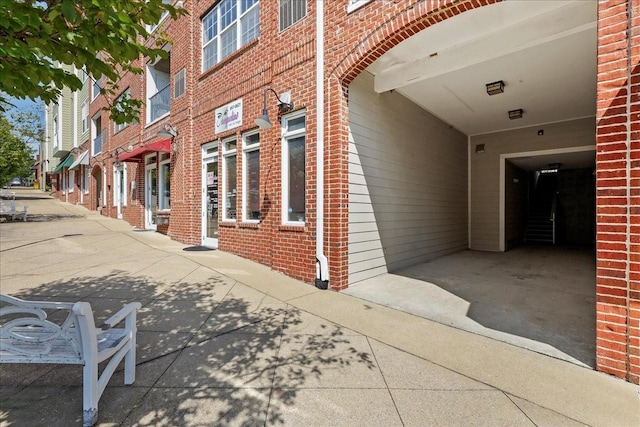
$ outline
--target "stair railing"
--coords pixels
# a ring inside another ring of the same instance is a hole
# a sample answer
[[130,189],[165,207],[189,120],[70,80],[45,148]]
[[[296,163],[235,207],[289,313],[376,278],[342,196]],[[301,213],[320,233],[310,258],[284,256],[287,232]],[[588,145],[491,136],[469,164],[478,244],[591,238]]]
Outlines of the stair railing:
[[550,220],[552,224],[552,242],[554,246],[556,242],[556,223],[555,218],[556,220],[557,199],[557,193],[554,193],[551,208]]

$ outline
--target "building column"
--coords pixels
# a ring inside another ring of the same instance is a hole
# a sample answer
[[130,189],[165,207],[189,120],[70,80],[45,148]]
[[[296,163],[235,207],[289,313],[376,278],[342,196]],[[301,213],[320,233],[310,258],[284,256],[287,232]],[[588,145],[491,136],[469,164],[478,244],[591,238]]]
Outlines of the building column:
[[597,119],[596,129],[597,207],[596,337],[597,341],[596,368],[636,384],[640,383],[640,127],[640,3],[635,0],[611,0],[598,2]]

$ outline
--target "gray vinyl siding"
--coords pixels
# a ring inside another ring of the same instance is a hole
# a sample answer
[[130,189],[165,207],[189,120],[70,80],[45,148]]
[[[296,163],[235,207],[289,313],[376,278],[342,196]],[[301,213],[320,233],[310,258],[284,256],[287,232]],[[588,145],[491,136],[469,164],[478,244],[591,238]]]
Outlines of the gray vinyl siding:
[[467,137],[460,133],[397,93],[376,94],[373,90],[373,77],[365,72],[349,86],[349,233],[348,238],[349,284],[464,249],[468,247]]
[[[584,146],[595,146],[595,117],[575,120],[475,136],[470,137],[470,249],[479,250],[500,251],[500,161],[501,155]],[[485,144],[485,153],[475,153],[475,146],[479,144]],[[539,129],[544,129],[544,135],[538,136]]]

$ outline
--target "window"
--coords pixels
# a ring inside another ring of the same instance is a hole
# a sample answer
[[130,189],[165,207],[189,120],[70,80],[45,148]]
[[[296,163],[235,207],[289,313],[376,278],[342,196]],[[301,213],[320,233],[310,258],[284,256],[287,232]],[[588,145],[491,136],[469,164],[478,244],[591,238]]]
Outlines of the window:
[[[118,107],[118,103],[124,100],[126,100],[130,98],[130,90],[128,87],[115,101],[115,105],[117,109]],[[114,123],[114,133],[116,133],[120,131],[129,125],[129,123]]]
[[372,1],[373,0],[349,0],[349,2],[347,8],[347,13],[353,12],[355,10],[359,8]]
[[171,101],[170,73],[171,65],[171,60],[170,51],[168,58],[163,59],[159,59],[154,63],[147,63],[146,82],[146,107],[147,123],[154,122],[170,113]]
[[280,32],[286,29],[306,16],[307,9],[306,0],[280,0]]
[[236,145],[235,137],[222,142],[223,152],[223,196],[222,200],[224,208],[223,211],[223,220],[236,220],[237,198],[237,168]]
[[74,192],[75,186],[75,171],[67,169],[68,177],[68,192],[70,193]]
[[[168,15],[168,11],[164,11],[160,19],[157,24],[149,25],[147,27],[147,31],[151,33],[152,32],[156,30],[160,24],[161,23],[165,20]],[[171,0],[162,0],[162,3],[167,4],[171,4]]]
[[103,136],[102,128],[101,123],[101,116],[99,115],[92,118],[92,157],[102,152],[103,140],[102,136]]
[[206,71],[237,50],[259,36],[259,0],[221,0],[202,20],[202,70]]
[[86,72],[85,67],[81,67],[83,68],[79,71],[80,75],[80,78],[83,84],[84,83],[85,83],[88,78],[88,74]]
[[88,131],[89,127],[89,107],[88,100],[85,100],[82,104],[81,109],[82,125],[82,133]]
[[260,220],[260,162],[259,139],[259,132],[249,133],[243,136],[243,188],[242,192],[243,196],[242,209],[243,221],[251,222]]
[[160,189],[159,187],[160,195],[158,202],[159,204],[158,208],[161,210],[170,210],[170,185],[171,181],[170,172],[170,155],[166,153],[161,156],[160,160],[159,179]]
[[94,81],[92,89],[92,100],[95,100],[98,96],[102,87],[102,78],[99,79]]
[[174,79],[174,99],[181,97],[185,92],[185,76],[186,72],[184,68],[183,68],[175,74]]
[[[53,131],[53,136],[52,134],[53,142],[53,147],[57,149],[60,145],[60,140],[59,123],[58,114],[56,113],[53,118],[53,125],[52,123]],[[57,104],[53,107],[57,109]]]
[[282,124],[283,128],[282,173],[282,187],[283,201],[282,218],[284,223],[304,224],[306,211],[305,208],[305,187],[306,183],[305,164],[305,143],[306,137],[304,112],[302,112],[283,118]]

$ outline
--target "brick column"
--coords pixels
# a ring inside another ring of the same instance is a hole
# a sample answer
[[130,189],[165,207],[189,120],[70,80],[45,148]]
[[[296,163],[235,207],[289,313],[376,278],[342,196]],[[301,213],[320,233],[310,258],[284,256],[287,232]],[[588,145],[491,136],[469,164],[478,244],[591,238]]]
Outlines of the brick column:
[[597,322],[596,333],[597,343],[596,368],[638,384],[640,379],[640,188],[640,8],[637,0],[610,0],[599,2],[598,11],[597,137],[597,181],[597,234],[596,311]]

